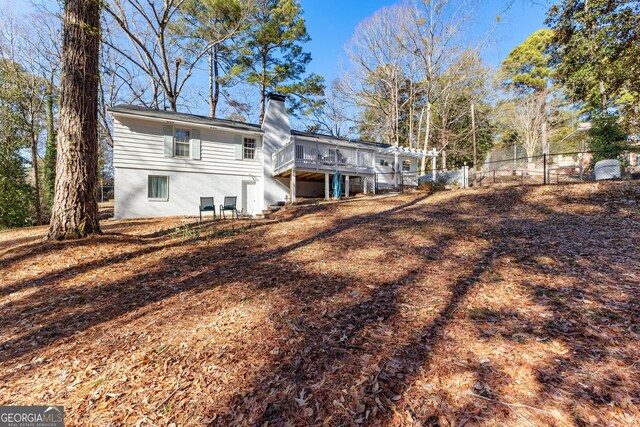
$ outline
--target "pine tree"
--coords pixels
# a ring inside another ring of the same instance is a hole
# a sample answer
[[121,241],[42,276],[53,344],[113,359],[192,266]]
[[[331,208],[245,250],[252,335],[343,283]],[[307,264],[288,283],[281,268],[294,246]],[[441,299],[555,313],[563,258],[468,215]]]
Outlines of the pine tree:
[[276,91],[290,96],[290,109],[298,112],[318,107],[318,97],[322,97],[324,90],[324,82],[322,77],[312,74],[303,79],[307,66],[311,60],[311,55],[303,50],[302,45],[310,40],[299,3],[294,0],[258,0],[255,15],[241,45],[240,67],[248,82],[258,86],[260,94],[260,122],[264,117],[266,98],[269,91]]
[[177,24],[173,26],[173,30],[181,36],[191,38],[198,47],[209,46],[207,56],[209,79],[209,113],[212,118],[216,117],[223,88],[234,74],[229,72],[237,63],[238,56],[230,47],[232,38],[242,31],[247,29],[247,17],[252,11],[252,4],[246,0],[188,0],[180,8],[181,18]]
[[529,157],[538,153],[538,149],[542,148],[543,152],[548,153],[547,130],[548,124],[553,112],[549,107],[549,103],[553,98],[553,72],[550,53],[554,37],[553,31],[548,29],[540,29],[532,34],[522,43],[512,50],[501,66],[499,73],[504,88],[512,95],[511,102],[508,106],[511,118],[511,123],[515,125],[519,140]]
[[83,237],[92,234],[100,233],[97,204],[95,194],[97,175],[98,151],[98,95],[100,32],[100,0],[66,0],[64,9],[61,88],[59,123],[59,132],[54,203],[48,239],[63,239]]

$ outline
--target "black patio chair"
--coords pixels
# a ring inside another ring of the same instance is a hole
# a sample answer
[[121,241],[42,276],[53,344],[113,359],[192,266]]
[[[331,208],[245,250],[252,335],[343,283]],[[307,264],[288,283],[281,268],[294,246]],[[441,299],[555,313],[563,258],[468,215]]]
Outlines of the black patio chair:
[[215,197],[200,197],[200,204],[199,209],[200,221],[202,221],[202,212],[212,211],[211,212],[213,213],[213,218],[216,219],[215,205],[214,198]]
[[220,207],[220,213],[224,220],[225,219],[226,219],[225,215],[225,211],[232,211],[231,219],[232,218],[233,220],[233,213],[235,212],[236,219],[238,219],[239,218],[238,213],[237,206],[236,208],[237,201],[237,197],[235,196],[225,196],[224,198],[224,202]]

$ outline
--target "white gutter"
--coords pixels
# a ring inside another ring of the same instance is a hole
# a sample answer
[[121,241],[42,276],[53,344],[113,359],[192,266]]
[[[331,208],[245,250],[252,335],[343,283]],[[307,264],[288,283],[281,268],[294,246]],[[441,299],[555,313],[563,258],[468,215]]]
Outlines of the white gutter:
[[119,117],[141,119],[172,124],[186,125],[194,127],[206,128],[238,133],[260,135],[264,135],[264,131],[257,131],[217,125],[211,125],[184,120],[176,120],[149,116],[132,113],[127,113],[112,111],[108,112],[114,117]]

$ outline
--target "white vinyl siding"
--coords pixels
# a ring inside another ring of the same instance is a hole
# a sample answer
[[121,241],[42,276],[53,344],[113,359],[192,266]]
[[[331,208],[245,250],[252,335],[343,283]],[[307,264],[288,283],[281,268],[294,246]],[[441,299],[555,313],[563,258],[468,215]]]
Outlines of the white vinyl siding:
[[[115,168],[149,169],[161,171],[192,172],[244,176],[250,175],[258,177],[262,177],[262,140],[261,135],[250,136],[256,142],[255,161],[250,162],[236,159],[234,143],[238,130],[221,130],[202,127],[198,127],[199,135],[194,134],[195,128],[190,129],[192,139],[198,136],[200,152],[200,159],[175,157],[164,157],[164,127],[162,122],[157,122],[140,118],[133,118],[115,117],[114,122],[114,136],[115,144],[113,152],[113,162]],[[178,127],[182,129],[187,129],[186,125]],[[195,150],[195,143],[190,149]]]

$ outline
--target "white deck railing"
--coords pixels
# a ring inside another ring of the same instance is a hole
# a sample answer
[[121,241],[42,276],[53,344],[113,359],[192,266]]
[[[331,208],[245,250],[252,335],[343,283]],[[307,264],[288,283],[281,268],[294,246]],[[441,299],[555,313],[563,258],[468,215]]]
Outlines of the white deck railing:
[[273,176],[279,175],[281,173],[291,168],[293,164],[294,158],[294,143],[295,142],[291,141],[276,152],[272,154],[272,164]]
[[333,171],[337,169],[344,170],[351,170],[355,172],[369,173],[373,173],[374,167],[373,163],[374,155],[374,151],[372,150],[318,142],[293,140],[272,155],[273,176],[278,175],[292,167],[294,163],[294,157],[296,167]]

